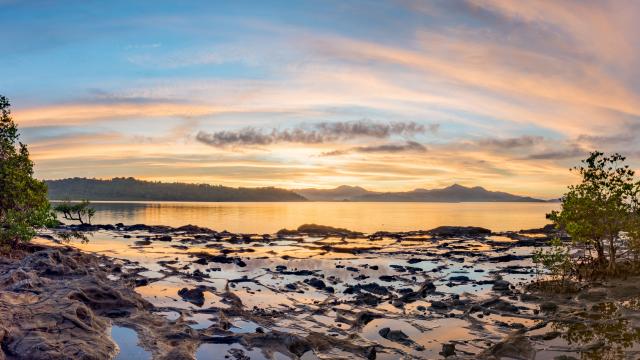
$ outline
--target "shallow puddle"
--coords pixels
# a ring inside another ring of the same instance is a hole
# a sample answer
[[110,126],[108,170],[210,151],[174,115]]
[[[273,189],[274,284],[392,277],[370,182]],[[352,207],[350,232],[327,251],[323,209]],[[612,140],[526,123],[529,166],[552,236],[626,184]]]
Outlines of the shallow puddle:
[[138,345],[138,335],[134,330],[124,327],[116,326],[112,326],[111,334],[112,339],[118,344],[120,351],[115,360],[142,360],[151,359],[151,353],[147,351]]

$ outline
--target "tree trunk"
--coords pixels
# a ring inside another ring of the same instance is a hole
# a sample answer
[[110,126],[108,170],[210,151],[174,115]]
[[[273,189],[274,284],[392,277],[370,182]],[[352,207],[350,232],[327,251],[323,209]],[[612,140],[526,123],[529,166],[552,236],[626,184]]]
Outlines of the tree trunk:
[[601,264],[605,262],[606,260],[606,258],[604,252],[604,248],[603,244],[599,241],[596,241],[594,244],[598,257],[597,262]]
[[611,272],[615,269],[616,263],[616,257],[615,238],[613,237],[609,239],[609,271],[611,271]]

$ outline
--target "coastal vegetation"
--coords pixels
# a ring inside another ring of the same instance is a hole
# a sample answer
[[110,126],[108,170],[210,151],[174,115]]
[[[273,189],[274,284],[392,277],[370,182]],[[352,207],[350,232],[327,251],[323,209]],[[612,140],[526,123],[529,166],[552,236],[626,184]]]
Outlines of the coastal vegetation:
[[18,128],[11,116],[10,103],[6,97],[0,95],[0,246],[0,251],[7,251],[16,248],[22,243],[30,240],[36,233],[36,229],[55,224],[56,220],[47,197],[47,185],[33,177],[33,163],[30,159],[27,146],[19,141],[19,135]]
[[534,255],[534,261],[546,268],[555,280],[560,280],[563,285],[568,277],[591,280],[601,276],[618,276],[638,272],[640,268],[640,180],[636,179],[634,171],[625,162],[626,158],[619,154],[606,155],[602,152],[594,151],[581,164],[571,169],[580,175],[581,183],[569,186],[567,193],[563,196],[561,210],[552,212],[546,216],[571,238],[571,242],[564,244],[559,240],[554,240],[547,249],[538,250]]
[[78,221],[82,224],[91,224],[91,219],[95,214],[95,209],[92,208],[90,202],[87,200],[83,200],[78,203],[74,203],[70,201],[65,201],[59,204],[54,207],[54,211],[62,214],[65,219],[73,221]]

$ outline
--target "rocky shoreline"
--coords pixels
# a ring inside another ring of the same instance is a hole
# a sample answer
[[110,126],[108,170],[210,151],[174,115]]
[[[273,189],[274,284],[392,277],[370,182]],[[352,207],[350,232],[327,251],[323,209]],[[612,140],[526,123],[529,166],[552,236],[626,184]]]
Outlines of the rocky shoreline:
[[[544,245],[549,238],[560,235],[550,228],[498,233],[475,227],[441,227],[426,231],[365,234],[311,224],[273,234],[236,234],[194,226],[178,227],[118,224],[69,226],[56,230],[76,230],[88,234],[91,248],[73,247],[47,240],[53,233],[44,234],[18,258],[0,258],[0,359],[113,359],[120,351],[108,332],[114,325],[136,330],[140,345],[155,359],[189,359],[206,354],[207,345],[217,346],[219,358],[385,359],[402,358],[566,359],[611,354],[634,358],[640,338],[640,289],[634,283],[637,279],[587,285],[575,293],[559,294],[543,292],[527,286],[534,277],[530,249]],[[622,340],[614,337],[614,328],[624,335]]]

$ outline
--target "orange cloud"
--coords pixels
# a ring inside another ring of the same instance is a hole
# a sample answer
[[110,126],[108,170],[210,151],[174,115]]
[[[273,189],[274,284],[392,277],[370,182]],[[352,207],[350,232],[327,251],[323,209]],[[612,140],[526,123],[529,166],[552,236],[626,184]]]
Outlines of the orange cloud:
[[222,111],[221,109],[209,106],[175,103],[162,103],[134,104],[123,103],[119,104],[81,104],[59,105],[16,110],[13,115],[21,127],[64,125],[79,125],[99,121],[139,118],[164,117],[181,117],[186,118],[207,115]]

